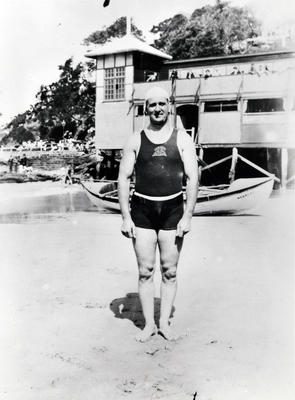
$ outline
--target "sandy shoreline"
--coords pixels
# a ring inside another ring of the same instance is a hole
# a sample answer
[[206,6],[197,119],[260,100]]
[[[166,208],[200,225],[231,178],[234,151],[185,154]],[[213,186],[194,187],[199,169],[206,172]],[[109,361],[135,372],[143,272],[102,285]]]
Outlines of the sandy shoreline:
[[24,197],[45,196],[49,195],[62,194],[69,191],[73,192],[82,191],[81,186],[77,184],[69,186],[65,186],[63,180],[58,181],[35,182],[23,183],[4,183],[0,184],[0,197],[3,202],[8,198],[17,197]]
[[[137,294],[136,264],[130,241],[119,234],[121,216],[100,214],[93,210],[56,214],[45,214],[38,220],[29,217],[24,223],[0,223],[1,263],[1,324],[0,343],[1,359],[0,398],[7,400],[32,400],[157,399],[182,400],[194,398],[204,400],[272,400],[293,398],[292,383],[294,376],[294,243],[295,231],[294,194],[290,192],[271,199],[258,214],[238,217],[193,217],[193,231],[187,237],[179,267],[179,287],[172,323],[176,330],[184,335],[181,340],[171,344],[158,336],[143,345],[134,340],[142,320]],[[159,271],[156,276],[156,311],[159,306]]]

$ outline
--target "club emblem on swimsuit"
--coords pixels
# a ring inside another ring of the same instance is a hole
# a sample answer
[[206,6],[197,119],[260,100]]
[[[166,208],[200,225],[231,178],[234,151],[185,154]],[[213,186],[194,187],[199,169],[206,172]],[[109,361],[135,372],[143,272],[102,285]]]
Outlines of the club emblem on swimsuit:
[[152,156],[153,157],[159,156],[163,156],[167,157],[166,151],[166,147],[164,146],[157,146],[154,150],[154,152]]

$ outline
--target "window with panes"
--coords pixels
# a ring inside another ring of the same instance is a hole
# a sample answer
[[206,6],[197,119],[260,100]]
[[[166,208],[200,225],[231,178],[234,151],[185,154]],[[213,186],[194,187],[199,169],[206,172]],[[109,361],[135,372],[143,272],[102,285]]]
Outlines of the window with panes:
[[224,100],[222,101],[211,101],[205,102],[204,111],[205,112],[218,112],[237,111],[238,109],[238,103],[236,100],[232,100],[226,101],[228,100]]
[[249,99],[247,103],[247,106],[246,113],[258,113],[263,112],[261,113],[270,112],[280,112],[285,111],[283,98],[266,98],[262,99]]
[[120,100],[125,99],[125,67],[116,67],[114,68],[109,68],[105,69],[105,97],[104,95],[105,100]]

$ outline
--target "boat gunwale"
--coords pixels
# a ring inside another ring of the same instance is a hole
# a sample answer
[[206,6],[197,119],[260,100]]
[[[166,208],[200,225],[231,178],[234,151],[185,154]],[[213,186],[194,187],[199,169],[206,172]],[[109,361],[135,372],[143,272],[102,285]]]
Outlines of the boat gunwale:
[[[224,190],[221,189],[221,193],[209,194],[207,194],[197,198],[197,200],[196,204],[200,203],[204,203],[204,202],[217,200],[223,197],[228,197],[230,196],[239,194],[246,191],[252,190],[273,180],[274,179],[270,176],[267,180],[267,178],[261,182],[259,182],[250,186],[231,191],[231,192]],[[108,196],[108,193],[102,195],[98,193],[95,193],[85,186],[81,180],[81,184],[85,189],[87,191],[92,195],[97,198],[103,201],[107,201],[111,203],[118,203],[118,195],[117,197],[113,196]],[[96,181],[99,182],[103,183],[102,181]],[[105,183],[110,183],[110,181],[106,182]],[[253,178],[256,179],[258,178]]]

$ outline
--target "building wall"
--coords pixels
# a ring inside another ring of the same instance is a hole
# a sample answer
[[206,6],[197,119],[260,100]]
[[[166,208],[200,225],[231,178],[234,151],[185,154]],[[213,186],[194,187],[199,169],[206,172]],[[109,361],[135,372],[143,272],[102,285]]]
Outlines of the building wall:
[[229,98],[233,99],[237,97],[238,92],[241,90],[242,80],[243,79],[241,75],[234,75],[236,76],[231,76],[211,77],[207,79],[202,78],[201,80],[200,95],[201,99],[207,99],[205,100],[214,99],[218,99]]
[[133,132],[133,116],[131,112],[127,115],[129,108],[129,102],[112,102],[112,104],[106,102],[98,104],[96,111],[96,134],[95,139],[97,148],[102,149],[122,149],[128,137]]
[[142,83],[138,83],[134,85],[135,92],[134,93],[134,99],[139,100],[143,103],[145,98],[145,96],[148,90],[154,86],[159,86],[166,90],[170,95],[171,91],[171,81],[167,80],[163,81],[156,82]]
[[241,140],[244,143],[260,143],[276,143],[282,145],[288,145],[287,118],[286,113],[260,113],[258,114],[244,114],[243,117]]
[[227,143],[239,143],[241,140],[241,123],[240,114],[237,110],[232,112],[220,113],[215,113],[213,112],[209,113],[201,112],[200,116],[199,137],[199,143],[218,143],[222,144]]
[[[287,130],[286,128],[287,134],[287,139],[289,146],[287,147],[295,149],[295,110],[291,112],[290,112],[287,117]],[[294,104],[295,102],[295,97],[294,99]]]
[[[130,108],[133,90],[133,81],[134,69],[133,65],[129,65],[132,61],[128,55],[119,54],[115,57],[112,55],[106,56],[98,60],[98,66],[96,78],[96,114],[95,127],[96,131],[95,138],[97,148],[102,149],[121,149],[124,145],[128,136],[133,132],[133,114]],[[123,66],[125,65],[125,100],[104,100],[104,68],[110,68]]]

